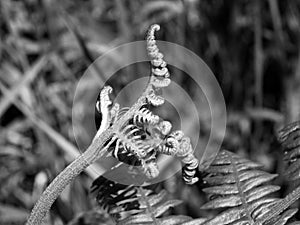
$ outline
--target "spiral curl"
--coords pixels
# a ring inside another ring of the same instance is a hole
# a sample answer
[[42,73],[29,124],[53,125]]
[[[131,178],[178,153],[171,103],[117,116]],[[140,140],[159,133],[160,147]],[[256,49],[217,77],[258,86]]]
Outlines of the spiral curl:
[[[157,89],[161,88],[166,87],[172,82],[169,78],[170,74],[167,68],[167,64],[163,59],[164,55],[160,52],[158,47],[156,44],[154,33],[160,29],[159,25],[156,24],[151,26],[148,32],[147,37],[147,51],[149,56],[151,60],[151,66],[152,64],[150,83],[153,87]],[[160,96],[156,95],[155,91],[153,90],[147,97],[148,101],[155,106],[156,106],[160,105],[164,103],[164,99]]]
[[[110,141],[112,150],[111,152],[114,157],[121,161],[125,159],[129,159],[135,161],[135,165],[140,165],[145,175],[149,178],[154,178],[158,176],[159,172],[157,164],[157,153],[161,153],[178,157],[184,165],[182,175],[185,182],[191,185],[199,180],[195,176],[199,162],[193,153],[189,138],[185,137],[182,131],[175,131],[171,133],[172,126],[170,122],[162,120],[159,116],[153,114],[149,109],[143,107],[138,109],[127,124],[116,131]],[[149,83],[149,88],[146,95],[147,102],[155,106],[163,105],[165,99],[157,93],[160,88],[166,87],[171,83],[170,76],[167,64],[164,60],[164,55],[160,52],[156,42],[154,34],[161,28],[156,24],[151,26],[147,34],[147,51],[151,61],[151,75]],[[112,102],[105,97],[112,91],[109,87],[102,91],[100,96],[101,102],[96,104],[97,110],[102,106],[102,101],[107,108]],[[121,114],[125,112],[124,108],[120,110],[118,104],[115,104],[110,111],[110,119],[113,118],[112,123],[119,118]]]
[[141,108],[140,110],[136,112],[136,113],[133,117],[133,124],[138,125],[145,124],[149,124],[154,125],[158,123],[159,121],[159,116],[153,114],[149,109],[145,108]]
[[158,149],[161,153],[169,155],[173,155],[176,156],[181,159],[181,161],[184,165],[182,171],[182,176],[184,181],[188,184],[193,184],[197,182],[199,178],[195,177],[195,176],[199,163],[198,159],[194,156],[193,151],[193,149],[191,145],[189,137],[185,137],[183,132],[179,130],[180,131],[175,131],[170,134],[166,139],[166,141],[164,145],[159,147]]

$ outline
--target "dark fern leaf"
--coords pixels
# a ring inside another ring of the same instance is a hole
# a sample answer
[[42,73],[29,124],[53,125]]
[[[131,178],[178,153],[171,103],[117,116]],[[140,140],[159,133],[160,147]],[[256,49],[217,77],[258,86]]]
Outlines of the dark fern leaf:
[[285,172],[289,180],[294,181],[294,180],[298,180],[300,177],[300,121],[297,121],[287,126],[279,132],[279,140],[281,143],[283,147],[284,153],[284,160],[287,161],[287,167],[286,172]]
[[123,185],[109,180],[102,176],[93,181],[92,190],[96,195],[97,202],[102,207],[110,214],[119,225],[145,224],[174,225],[180,224],[189,225],[199,225],[206,221],[205,219],[192,219],[191,217],[180,215],[174,215],[164,216],[165,213],[171,208],[181,204],[182,200],[169,199],[166,191],[163,190],[158,193],[142,187]]
[[96,194],[96,199],[99,205],[105,209],[106,209],[109,214],[116,220],[122,219],[122,218],[127,216],[123,214],[135,214],[142,211],[141,206],[138,200],[137,193],[137,189],[133,186],[129,186],[117,183],[109,180],[102,176],[101,176],[95,180],[92,185],[91,191]]
[[[281,200],[281,199],[269,196],[280,189],[279,186],[267,184],[268,182],[275,178],[277,174],[270,174],[261,170],[262,166],[259,164],[243,158],[235,154],[225,150],[223,150],[218,155],[211,165],[207,170],[208,174],[203,180],[210,186],[202,190],[209,195],[210,200],[202,206],[202,209],[213,209],[226,208],[225,210],[215,217],[204,223],[205,225],[222,224],[257,224],[257,222],[263,220],[263,224],[274,224],[274,221],[269,220],[265,220],[264,215],[269,212],[271,208]],[[287,220],[297,212],[297,209],[292,209],[285,211],[280,215],[275,215],[271,219],[277,218],[275,222],[281,225],[286,224]]]

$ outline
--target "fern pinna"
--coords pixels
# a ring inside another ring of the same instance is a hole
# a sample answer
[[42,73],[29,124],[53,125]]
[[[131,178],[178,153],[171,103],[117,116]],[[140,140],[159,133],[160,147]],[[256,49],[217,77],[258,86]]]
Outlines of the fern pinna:
[[265,214],[267,214],[281,199],[269,196],[280,189],[280,187],[276,185],[271,185],[267,183],[275,178],[277,174],[270,174],[261,170],[262,166],[259,164],[243,158],[235,154],[225,150],[223,150],[218,155],[211,165],[206,171],[208,174],[203,180],[210,186],[202,190],[209,195],[209,202],[203,205],[201,209],[210,209],[229,208],[222,212],[214,218],[204,223],[205,225],[222,224],[274,224],[281,225],[286,224],[287,220],[297,212],[297,209],[290,209],[282,213],[278,210],[270,220],[266,220]]
[[182,200],[170,199],[166,191],[162,190],[158,193],[146,188],[129,185],[123,185],[107,179],[102,175],[93,182],[92,190],[96,195],[97,202],[102,207],[114,218],[118,225],[146,224],[167,225],[198,225],[203,223],[206,219],[198,218],[200,219],[192,219],[191,217],[182,215],[171,215],[165,216],[169,208],[174,207],[182,203]]
[[300,176],[300,121],[297,121],[287,126],[279,132],[279,141],[281,142],[284,152],[284,159],[287,163],[287,168],[285,171],[286,176],[287,175],[288,179],[292,181],[299,180]]
[[170,224],[199,225],[223,225],[227,224],[250,225],[281,225],[288,224],[293,225],[300,224],[298,221],[292,222],[288,222],[298,209],[293,208],[287,209],[297,198],[298,193],[297,189],[283,199],[271,195],[280,189],[280,186],[269,184],[270,181],[277,177],[277,174],[271,174],[261,170],[262,165],[243,158],[229,151],[223,150],[217,156],[209,168],[205,172],[208,174],[203,178],[203,182],[207,185],[203,190],[209,196],[209,201],[202,206],[201,210],[216,209],[225,209],[213,218],[202,218],[194,219],[187,216],[177,215],[164,215],[170,207],[174,207],[182,202],[175,200],[169,200],[165,191],[155,193],[151,190],[140,187],[123,185],[109,180],[102,176],[93,182],[92,192],[96,193],[98,204],[107,210],[110,215],[116,220],[117,224]]

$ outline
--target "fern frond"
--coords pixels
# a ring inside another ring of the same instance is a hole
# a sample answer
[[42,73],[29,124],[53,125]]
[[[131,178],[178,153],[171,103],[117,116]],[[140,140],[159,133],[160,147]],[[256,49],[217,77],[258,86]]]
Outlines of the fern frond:
[[[299,149],[300,125],[300,121],[288,125],[279,132],[279,140],[283,146],[285,153],[284,159],[288,161],[288,165],[287,174],[290,180],[297,180],[299,177]],[[274,204],[272,206],[267,212],[258,219],[258,223],[262,224],[267,221],[272,221],[267,224],[285,224],[285,221],[294,214],[297,212],[292,210],[287,210],[290,205],[291,205],[300,198],[300,186],[297,186],[292,192],[288,194],[285,198],[281,199]],[[291,223],[294,224],[299,224],[299,221]],[[281,214],[281,216],[277,215]]]
[[278,138],[281,143],[283,147],[284,153],[284,160],[287,161],[287,168],[285,171],[286,176],[287,175],[288,179],[292,181],[300,179],[300,121],[297,121],[287,126],[280,131],[279,132],[279,138]]
[[274,216],[266,220],[265,214],[269,213],[274,206],[282,200],[269,195],[279,190],[280,186],[267,184],[277,176],[276,174],[270,174],[261,170],[262,166],[259,164],[243,158],[235,154],[225,150],[223,150],[218,155],[206,172],[209,172],[208,176],[204,178],[204,181],[211,186],[203,189],[204,192],[208,193],[210,197],[210,201],[203,205],[201,209],[211,209],[228,208],[214,218],[204,223],[205,225],[220,224],[259,224],[258,221],[263,221],[261,224],[274,224],[269,222],[276,217],[276,222],[282,221],[278,224],[285,224],[288,219],[295,213],[295,209],[284,211],[286,208],[282,211],[279,210]]
[[[278,140],[282,144],[285,156],[284,155],[284,160],[288,162],[287,164],[288,166],[286,172],[288,179],[292,181],[299,180],[300,176],[300,163],[299,159],[300,155],[300,121],[298,121],[288,125],[278,132],[279,135]],[[296,211],[290,210],[285,211],[288,207],[300,198],[300,188],[299,186],[295,189],[283,199],[277,202],[268,213],[265,214],[259,221],[266,221],[270,219],[277,222],[273,224],[284,224],[283,222],[287,220],[283,218],[278,218],[278,214],[282,212],[282,215],[288,216],[292,215],[296,213]],[[300,224],[300,222],[297,221],[290,224]]]
[[166,224],[170,225],[174,224],[197,225],[201,224],[207,220],[205,219],[193,219],[190,217],[181,215],[161,216],[164,214],[171,208],[183,203],[181,200],[173,199],[169,199],[167,193],[164,189],[158,193],[145,188],[120,184],[109,180],[102,176],[101,176],[93,182],[92,188],[92,192],[96,193],[96,197],[98,204],[106,210],[116,221],[118,225],[147,224],[160,224],[158,225]]
[[[90,145],[84,153],[77,158],[54,179],[44,192],[34,207],[30,216],[27,222],[28,225],[40,224],[47,213],[50,209],[52,204],[67,185],[87,167],[103,156],[107,155],[107,151],[114,142],[116,138],[115,135],[118,130],[128,125],[128,121],[132,119],[136,112],[140,110],[144,106],[150,103],[156,106],[164,102],[163,97],[159,96],[155,93],[168,83],[166,80],[169,75],[167,72],[163,77],[157,76],[157,71],[151,73],[149,81],[146,87],[141,95],[133,105],[121,116],[117,116],[118,106],[111,115],[114,115],[113,123],[105,122],[104,130],[100,130]],[[159,29],[159,25],[153,25],[149,30],[147,41],[147,46],[151,62],[154,60],[162,60],[163,56],[159,51],[155,43],[154,32]],[[109,99],[110,88],[106,88],[104,92],[100,92],[105,95],[101,97],[104,101],[106,97]],[[147,165],[149,169],[148,172],[153,174],[155,164],[152,162]],[[157,69],[165,71],[166,63],[162,63]],[[157,85],[157,80],[161,81],[161,85]],[[101,105],[97,107],[101,109]]]
[[[158,131],[159,135],[152,136],[150,142],[143,141],[141,136],[136,134],[140,131],[134,124],[130,124],[134,117],[145,105],[150,104],[157,106],[164,102],[164,98],[158,95],[158,91],[163,87],[168,86],[170,82],[168,68],[167,70],[166,63],[163,59],[163,54],[159,52],[154,35],[155,31],[160,29],[159,25],[154,25],[150,27],[147,37],[147,50],[151,60],[151,75],[148,83],[144,91],[134,104],[123,114],[118,114],[123,111],[119,109],[119,105],[116,104],[110,109],[111,102],[109,96],[112,91],[111,87],[104,87],[100,94],[100,102],[95,106],[103,115],[104,120],[91,144],[84,153],[77,158],[55,178],[43,193],[41,197],[35,205],[27,222],[28,225],[40,224],[55,200],[66,186],[87,167],[100,158],[110,153],[109,149],[115,144],[114,148],[117,155],[120,150],[118,146],[122,144],[121,150],[138,157],[141,163],[143,169],[148,178],[153,178],[158,176],[159,171],[156,162],[156,156],[155,148],[158,148],[157,144],[151,145],[156,142],[160,145],[169,130],[157,123],[158,130],[162,128],[165,129]],[[190,173],[186,172],[185,176],[186,180],[191,184],[198,180],[193,177],[194,172]],[[193,170],[198,160],[194,159],[195,163],[189,165]],[[188,152],[187,160],[191,156],[192,152]],[[159,122],[163,124],[164,120]]]

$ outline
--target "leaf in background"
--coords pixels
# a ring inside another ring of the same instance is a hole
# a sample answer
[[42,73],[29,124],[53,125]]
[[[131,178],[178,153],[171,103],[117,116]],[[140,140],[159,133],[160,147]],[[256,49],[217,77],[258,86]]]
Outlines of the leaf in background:
[[137,15],[136,20],[140,25],[140,33],[145,33],[148,28],[151,24],[160,23],[166,22],[179,15],[183,13],[184,9],[184,7],[182,1],[176,1],[159,0],[157,1],[147,1],[140,10],[139,14]]
[[28,215],[29,217],[29,212],[23,209],[20,209],[12,206],[0,204],[0,223],[3,224],[8,224],[15,223],[19,224],[22,223],[22,224],[26,222]]
[[36,78],[36,77],[40,72],[43,68],[47,61],[47,56],[43,56],[37,60],[32,67],[31,67],[27,70],[19,81],[11,88],[7,94],[8,97],[2,97],[0,100],[0,118],[6,110],[17,95],[19,95],[21,90],[23,90],[23,87],[27,86],[32,80]]

